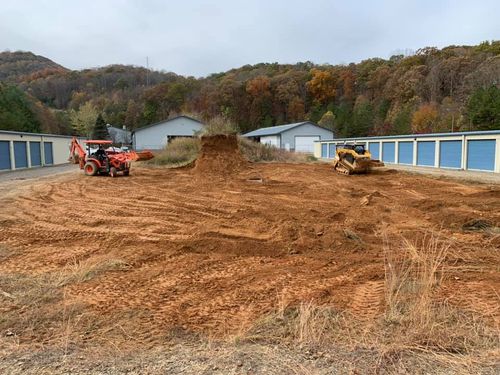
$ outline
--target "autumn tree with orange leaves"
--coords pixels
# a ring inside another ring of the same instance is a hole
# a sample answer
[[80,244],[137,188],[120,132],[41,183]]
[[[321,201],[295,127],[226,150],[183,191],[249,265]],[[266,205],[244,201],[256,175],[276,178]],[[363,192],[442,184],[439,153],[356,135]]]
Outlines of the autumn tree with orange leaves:
[[318,104],[323,105],[334,100],[336,95],[336,81],[334,75],[330,71],[317,69],[316,68],[311,70],[312,78],[307,84],[307,88],[309,92],[313,98]]
[[412,132],[419,134],[422,133],[431,133],[434,129],[437,124],[439,117],[439,113],[437,108],[435,104],[422,104],[419,108],[413,115],[411,124],[412,128]]

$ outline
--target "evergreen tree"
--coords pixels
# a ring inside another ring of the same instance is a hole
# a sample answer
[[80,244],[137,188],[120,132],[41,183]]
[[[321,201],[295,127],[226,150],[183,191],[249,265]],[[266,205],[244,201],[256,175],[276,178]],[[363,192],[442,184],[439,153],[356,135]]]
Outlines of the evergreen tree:
[[339,106],[335,108],[335,113],[334,111],[335,119],[335,128],[334,132],[336,137],[344,137],[348,135],[352,124],[352,104],[344,100]]
[[0,129],[7,130],[33,132],[40,132],[41,128],[40,123],[36,116],[33,103],[29,99],[26,94],[16,87],[0,83]]
[[99,114],[96,120],[92,133],[92,138],[98,140],[104,140],[109,138],[109,136],[106,124],[101,114]]
[[468,117],[477,130],[491,130],[500,129],[500,89],[493,85],[487,88],[481,88],[475,91],[469,100],[467,107]]
[[361,137],[368,136],[372,130],[374,117],[373,112],[372,106],[369,101],[362,97],[358,97],[353,112],[352,124],[347,135],[350,137]]

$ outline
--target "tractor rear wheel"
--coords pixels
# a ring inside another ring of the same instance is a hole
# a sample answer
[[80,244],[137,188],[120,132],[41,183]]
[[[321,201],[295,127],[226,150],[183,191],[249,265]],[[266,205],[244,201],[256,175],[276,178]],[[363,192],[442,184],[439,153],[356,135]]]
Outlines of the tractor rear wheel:
[[115,177],[117,176],[117,169],[115,167],[111,167],[109,171],[109,175],[114,178]]
[[92,162],[87,162],[84,166],[84,171],[85,175],[90,176],[95,176],[97,173],[98,169],[96,164]]

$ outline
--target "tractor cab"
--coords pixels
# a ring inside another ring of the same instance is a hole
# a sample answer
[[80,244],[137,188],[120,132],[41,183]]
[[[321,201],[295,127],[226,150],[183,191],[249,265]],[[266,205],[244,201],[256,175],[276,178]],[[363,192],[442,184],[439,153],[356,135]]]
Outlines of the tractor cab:
[[[87,145],[87,153],[88,157],[97,157],[99,153],[100,154],[105,156],[106,155],[105,146],[110,146],[112,143],[112,141],[104,140],[88,140],[83,142]],[[99,152],[97,151],[101,150],[104,152]]]
[[95,175],[99,174],[104,175],[116,176],[118,172],[122,172],[124,176],[129,174],[130,162],[128,157],[122,153],[116,152],[113,149],[109,150],[109,148],[112,144],[112,141],[106,140],[88,140],[84,141],[87,147],[87,156],[83,168],[86,175]]
[[111,141],[107,140],[90,140],[84,141],[86,145],[87,151],[80,145],[77,138],[73,137],[70,146],[70,154],[69,161],[75,164],[79,164],[81,168],[87,176],[104,175],[108,175],[114,178],[119,173],[125,176],[129,175],[132,161],[143,160],[149,160],[155,156],[149,151],[145,151],[138,153],[134,151],[124,152],[124,150],[114,148]]

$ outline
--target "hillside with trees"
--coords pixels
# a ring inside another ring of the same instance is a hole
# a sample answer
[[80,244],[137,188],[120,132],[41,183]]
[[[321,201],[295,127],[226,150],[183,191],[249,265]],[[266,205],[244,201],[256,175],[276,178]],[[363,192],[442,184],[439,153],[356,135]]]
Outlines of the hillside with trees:
[[374,58],[347,65],[319,65],[308,62],[293,64],[264,63],[246,66],[201,78],[186,77],[171,73],[151,71],[141,67],[118,65],[78,71],[68,70],[49,60],[29,53],[7,52],[0,53],[0,129],[9,129],[67,133],[91,134],[93,126],[81,124],[94,124],[99,115],[108,123],[133,129],[183,113],[188,113],[205,120],[221,114],[236,123],[243,132],[262,127],[306,120],[310,120],[333,129],[338,136],[356,136],[500,129],[500,41],[492,41],[473,46],[450,46],[442,49],[424,48],[409,56],[395,55],[388,59]]

